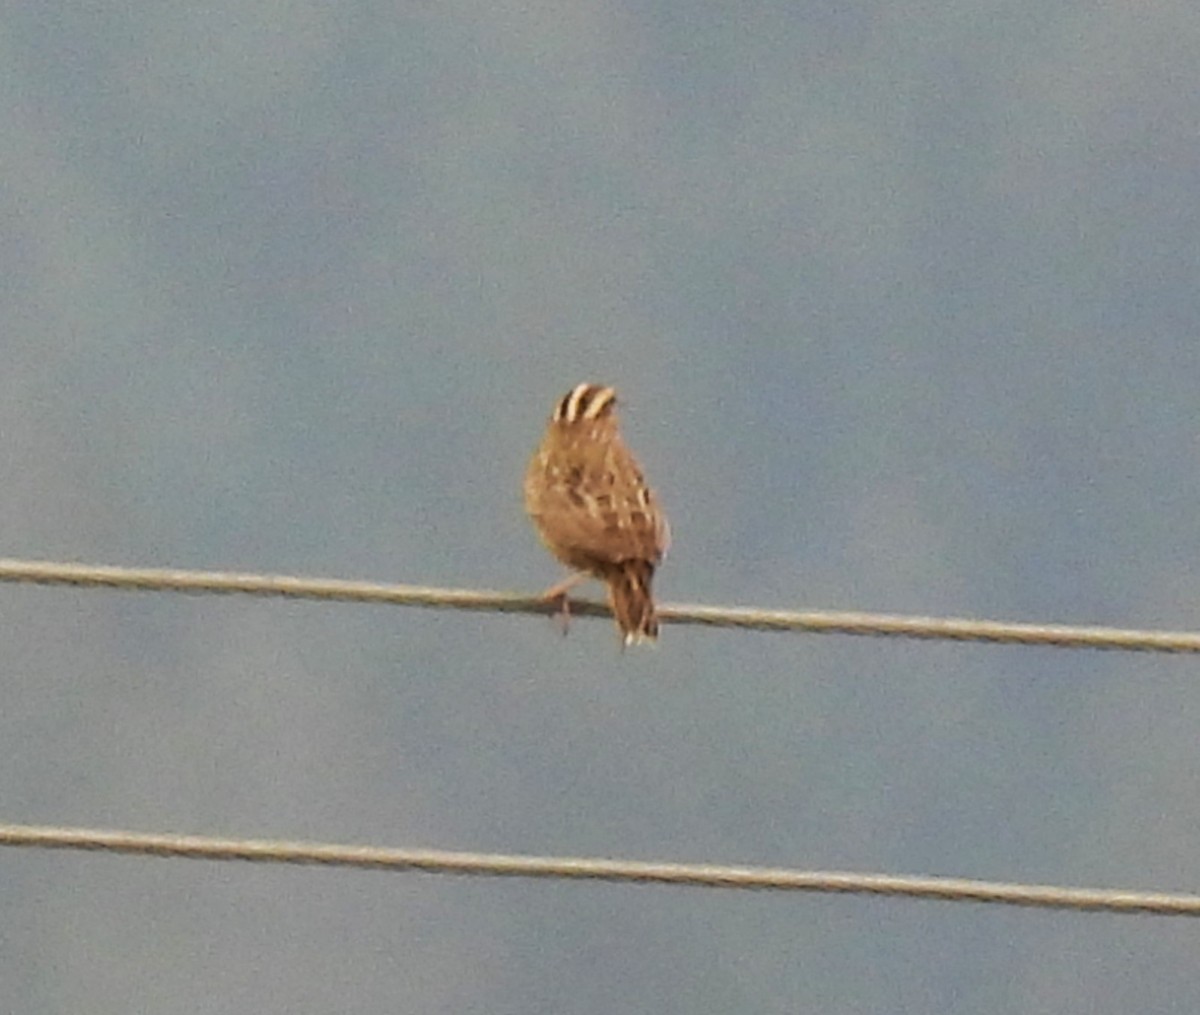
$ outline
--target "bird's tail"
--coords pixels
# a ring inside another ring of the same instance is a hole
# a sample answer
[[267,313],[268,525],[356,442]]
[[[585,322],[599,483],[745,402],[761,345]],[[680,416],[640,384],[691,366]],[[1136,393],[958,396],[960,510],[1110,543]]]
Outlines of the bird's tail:
[[626,645],[654,641],[658,634],[658,625],[651,587],[655,564],[644,560],[630,560],[622,563],[613,573],[608,582],[611,606]]

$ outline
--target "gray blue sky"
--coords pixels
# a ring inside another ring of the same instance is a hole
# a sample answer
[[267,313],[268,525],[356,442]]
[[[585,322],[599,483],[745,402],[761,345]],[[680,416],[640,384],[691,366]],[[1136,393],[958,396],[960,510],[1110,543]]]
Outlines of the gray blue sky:
[[[1191,1],[738,4],[171,2],[110,5],[0,4],[0,543],[4,555],[537,590],[562,576],[521,515],[520,475],[555,397],[585,378],[618,386],[627,434],[667,507],[676,540],[658,584],[663,600],[1199,628],[1200,9]],[[1200,691],[1193,659],[666,628],[658,651],[620,653],[610,624],[581,620],[564,641],[542,618],[0,587],[6,634],[0,677],[0,820],[468,849],[746,863],[1188,891],[1200,880]],[[1184,1011],[1199,1007],[1193,928],[1188,923],[895,901],[448,879],[12,851],[1,853],[0,984],[11,1011],[679,1012]]]

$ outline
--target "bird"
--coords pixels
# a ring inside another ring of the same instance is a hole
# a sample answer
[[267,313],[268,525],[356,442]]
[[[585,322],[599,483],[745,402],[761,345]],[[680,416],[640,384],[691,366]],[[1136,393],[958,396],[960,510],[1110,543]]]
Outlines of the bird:
[[560,599],[565,619],[568,588],[590,576],[606,583],[609,601],[624,645],[656,641],[659,626],[652,595],[652,577],[670,545],[669,524],[637,461],[621,439],[616,412],[617,396],[614,387],[588,382],[577,384],[555,403],[540,444],[530,460],[524,479],[524,505],[544,545],[559,561],[578,573],[543,593],[545,600]]

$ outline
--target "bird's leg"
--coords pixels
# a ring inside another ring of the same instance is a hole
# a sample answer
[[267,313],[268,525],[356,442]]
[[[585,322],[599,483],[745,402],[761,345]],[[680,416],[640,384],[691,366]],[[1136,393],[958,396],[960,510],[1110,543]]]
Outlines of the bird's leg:
[[586,579],[587,575],[580,573],[570,575],[570,576],[546,590],[539,598],[548,603],[557,601],[558,606],[554,614],[559,622],[563,637],[568,633],[570,617],[568,591]]

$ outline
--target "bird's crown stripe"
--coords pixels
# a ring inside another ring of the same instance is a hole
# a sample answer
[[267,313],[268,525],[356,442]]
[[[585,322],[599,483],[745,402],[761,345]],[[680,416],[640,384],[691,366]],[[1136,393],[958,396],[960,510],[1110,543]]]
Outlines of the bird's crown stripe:
[[583,420],[595,420],[615,403],[616,395],[614,388],[595,384],[581,383],[571,390],[559,403],[554,414],[555,421],[571,423]]

